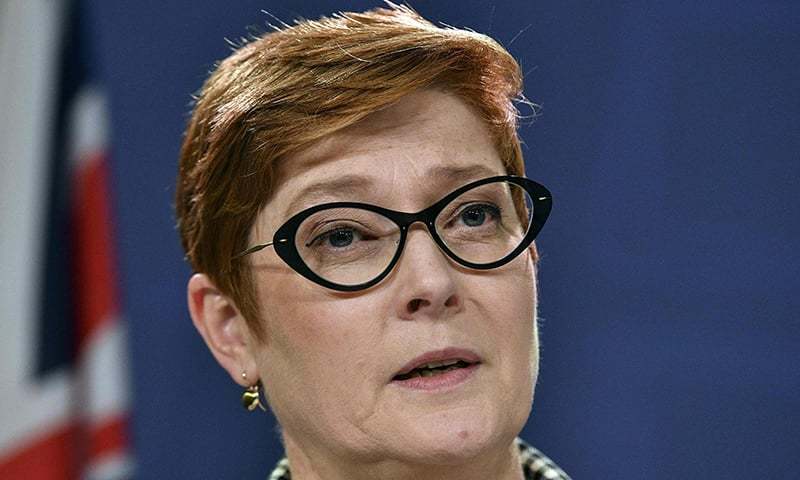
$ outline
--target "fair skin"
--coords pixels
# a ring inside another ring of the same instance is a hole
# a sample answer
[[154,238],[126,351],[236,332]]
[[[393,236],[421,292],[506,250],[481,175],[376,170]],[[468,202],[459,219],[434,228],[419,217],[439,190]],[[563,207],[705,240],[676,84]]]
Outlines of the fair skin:
[[[298,275],[268,248],[250,257],[266,338],[256,339],[232,300],[219,292],[206,274],[195,274],[187,286],[191,318],[219,362],[243,387],[262,380],[270,406],[281,425],[293,477],[301,480],[330,479],[523,479],[513,442],[529,415],[538,369],[535,268],[532,248],[497,270],[477,271],[460,267],[442,253],[421,224],[413,225],[400,261],[388,278],[366,291],[345,293],[328,290]],[[420,211],[460,185],[488,176],[506,173],[484,123],[474,111],[455,96],[435,90],[423,90],[404,97],[397,104],[371,115],[367,120],[323,140],[286,161],[279,188],[254,223],[250,244],[266,241],[288,217],[319,202],[358,201],[409,212]],[[408,362],[423,353],[448,347],[466,348],[480,355],[481,364],[466,381],[445,390],[421,391],[400,387],[391,378]],[[329,189],[324,184],[347,175],[352,182]]]

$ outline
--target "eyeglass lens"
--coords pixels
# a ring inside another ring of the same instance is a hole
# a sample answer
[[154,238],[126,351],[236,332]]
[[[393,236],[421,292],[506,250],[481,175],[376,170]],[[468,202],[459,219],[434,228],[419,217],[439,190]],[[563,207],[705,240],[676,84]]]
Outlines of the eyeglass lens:
[[[394,221],[376,212],[358,208],[332,208],[319,211],[305,219],[299,227],[295,236],[295,246],[304,263],[317,275],[328,281],[345,286],[362,284],[370,281],[382,274],[394,258],[401,243],[401,229]],[[525,189],[513,183],[499,181],[478,186],[463,193],[445,205],[436,218],[435,231],[452,254],[468,262],[479,264],[489,264],[505,258],[523,241],[531,223],[533,203]]]

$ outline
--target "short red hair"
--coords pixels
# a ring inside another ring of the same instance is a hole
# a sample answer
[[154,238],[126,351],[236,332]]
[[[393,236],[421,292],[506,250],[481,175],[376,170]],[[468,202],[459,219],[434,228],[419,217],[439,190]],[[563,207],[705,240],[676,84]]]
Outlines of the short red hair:
[[420,88],[435,87],[454,94],[475,108],[486,122],[508,174],[524,175],[524,164],[516,131],[518,114],[514,101],[521,97],[522,78],[518,64],[506,50],[491,38],[471,31],[436,26],[406,6],[390,5],[362,13],[341,13],[314,21],[303,21],[252,40],[218,64],[199,92],[181,149],[176,196],[177,224],[187,259],[195,271],[206,273],[221,291],[232,298],[257,337],[263,337],[252,279],[245,259],[231,259],[245,248],[256,217],[272,196],[277,181],[277,165],[314,142],[355,123]]

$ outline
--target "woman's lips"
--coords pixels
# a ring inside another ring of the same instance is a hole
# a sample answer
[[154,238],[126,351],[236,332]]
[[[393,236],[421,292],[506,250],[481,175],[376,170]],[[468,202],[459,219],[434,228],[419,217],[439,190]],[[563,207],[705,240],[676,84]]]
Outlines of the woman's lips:
[[391,382],[402,387],[417,390],[424,390],[428,391],[451,388],[456,386],[468,380],[475,372],[480,367],[481,363],[472,363],[465,367],[449,370],[429,376],[417,376],[403,380],[395,379]]
[[[450,347],[443,349],[430,351],[418,356],[404,365],[392,378],[391,382],[403,387],[420,390],[433,390],[455,386],[469,379],[480,365],[483,359],[473,351],[468,349],[455,347]],[[416,369],[423,369],[419,372],[414,372]],[[425,366],[434,368],[426,369]]]

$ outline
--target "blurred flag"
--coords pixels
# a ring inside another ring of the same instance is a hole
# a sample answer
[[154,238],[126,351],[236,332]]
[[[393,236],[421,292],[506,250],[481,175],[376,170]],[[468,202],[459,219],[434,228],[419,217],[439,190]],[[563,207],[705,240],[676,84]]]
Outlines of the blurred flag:
[[88,50],[87,32],[78,2],[47,0],[9,0],[0,2],[0,184],[0,322],[0,479],[130,479],[132,468],[127,431],[129,405],[125,324],[122,320],[114,244],[114,221],[110,198],[107,140],[109,129],[105,96],[93,80],[94,64]]

